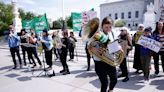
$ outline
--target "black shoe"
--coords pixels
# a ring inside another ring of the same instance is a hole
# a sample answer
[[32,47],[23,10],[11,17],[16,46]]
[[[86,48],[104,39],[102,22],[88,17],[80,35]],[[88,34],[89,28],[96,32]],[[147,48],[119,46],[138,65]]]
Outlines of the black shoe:
[[24,62],[24,66],[27,66],[26,62],[25,64]]
[[134,73],[138,74],[142,74],[144,72],[139,72],[139,70],[138,70]]
[[52,68],[52,66],[50,66],[45,69],[47,70],[51,70]]
[[29,64],[34,64],[31,62],[29,62]]
[[73,60],[71,59],[67,60],[69,61]]
[[16,69],[18,67],[16,66],[15,66],[11,69]]
[[158,75],[159,73],[159,71],[155,71],[155,75]]
[[139,70],[136,70],[135,73],[138,74],[139,74]]
[[66,72],[65,71],[65,70],[61,70],[60,73]]
[[122,82],[126,82],[130,79],[127,77],[126,77],[122,80]]
[[65,71],[65,73],[64,71],[62,75],[70,74],[70,72],[69,71]]
[[87,68],[87,71],[90,71],[90,68]]
[[37,66],[35,65],[34,65],[30,68],[35,68]]
[[117,76],[119,77],[117,78],[125,77],[125,75],[121,74]]
[[55,76],[55,71],[53,71],[53,73],[47,76],[51,77]]

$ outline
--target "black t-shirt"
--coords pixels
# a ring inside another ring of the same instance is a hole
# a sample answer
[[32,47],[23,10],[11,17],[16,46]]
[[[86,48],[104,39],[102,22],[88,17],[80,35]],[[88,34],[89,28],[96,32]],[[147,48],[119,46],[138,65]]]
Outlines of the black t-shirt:
[[27,42],[26,38],[21,38],[21,43],[27,43]]
[[67,47],[62,46],[61,50],[63,51],[67,51],[69,43],[69,38],[64,37],[64,38],[61,39],[61,40],[64,46],[65,45]]

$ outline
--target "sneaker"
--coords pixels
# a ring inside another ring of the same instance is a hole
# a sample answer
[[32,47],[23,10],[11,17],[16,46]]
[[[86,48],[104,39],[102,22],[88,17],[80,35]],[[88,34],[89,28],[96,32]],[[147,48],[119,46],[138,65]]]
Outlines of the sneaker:
[[47,70],[51,70],[53,68],[50,66],[45,69]]
[[155,72],[156,77],[159,73],[159,71],[155,71]]
[[20,69],[22,69],[22,67],[24,66],[20,65]]
[[34,64],[31,62],[29,62],[29,64]]
[[147,79],[145,79],[144,82],[144,84],[149,84],[149,80]]
[[135,74],[138,74],[139,72],[139,70],[137,70],[136,69]]
[[71,59],[67,60],[69,61],[73,60]]
[[24,66],[27,66],[26,62],[25,64],[24,62]]
[[127,77],[126,77],[122,80],[122,82],[126,82],[130,79]]
[[62,75],[70,74],[70,72],[69,71],[65,71],[65,73],[64,71]]
[[66,72],[65,71],[65,70],[61,70],[60,73]]
[[30,68],[35,68],[37,66],[35,65],[34,65]]
[[15,66],[11,69],[16,69],[18,67],[16,66]]
[[141,71],[140,73],[139,70],[138,70],[134,73],[138,74],[142,74],[144,72]]
[[90,68],[87,68],[87,71],[90,71]]

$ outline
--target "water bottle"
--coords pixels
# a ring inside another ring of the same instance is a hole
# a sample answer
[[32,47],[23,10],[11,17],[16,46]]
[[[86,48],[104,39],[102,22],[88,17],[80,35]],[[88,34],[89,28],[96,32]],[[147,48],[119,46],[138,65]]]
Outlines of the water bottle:
[[28,66],[28,70],[30,73],[31,69],[30,65],[28,65]]

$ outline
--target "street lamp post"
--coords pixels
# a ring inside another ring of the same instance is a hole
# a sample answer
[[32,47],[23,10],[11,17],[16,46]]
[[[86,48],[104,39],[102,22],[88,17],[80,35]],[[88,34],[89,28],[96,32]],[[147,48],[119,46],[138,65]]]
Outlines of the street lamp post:
[[64,12],[64,0],[62,0],[62,25],[63,23],[62,27],[62,31],[64,31],[66,28],[66,22]]
[[135,21],[133,19],[133,23],[132,28],[133,26],[132,30],[135,30],[135,24],[134,23]]

